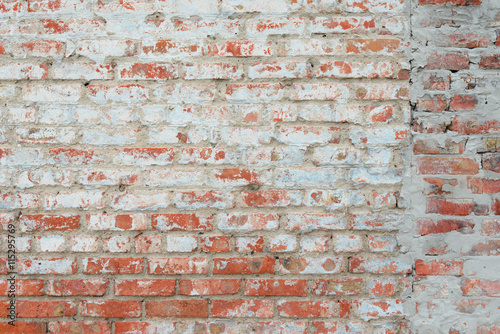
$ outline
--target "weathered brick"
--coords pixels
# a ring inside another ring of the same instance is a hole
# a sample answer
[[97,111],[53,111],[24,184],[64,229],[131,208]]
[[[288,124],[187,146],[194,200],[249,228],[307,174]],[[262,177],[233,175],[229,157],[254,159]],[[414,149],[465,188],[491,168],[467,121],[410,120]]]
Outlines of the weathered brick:
[[363,279],[359,278],[354,278],[350,279],[316,279],[312,289],[312,293],[316,295],[361,295],[365,288],[365,284]]
[[216,252],[229,252],[231,249],[231,238],[227,236],[207,236],[200,238],[200,247],[203,252],[211,253]]
[[272,317],[273,313],[273,308],[274,302],[269,300],[212,300],[211,313],[212,317],[229,318],[250,317],[265,318]]
[[50,333],[62,333],[69,332],[69,333],[77,331],[84,332],[92,332],[92,331],[105,334],[111,333],[111,323],[106,321],[87,321],[52,321],[48,323],[48,329]]
[[272,51],[271,50],[271,44],[268,42],[257,42],[257,43],[250,41],[227,41],[225,42],[214,42],[208,45],[207,50],[207,54],[211,56],[226,57],[238,57],[261,56],[270,56]]
[[82,260],[83,268],[83,272],[87,274],[135,274],[143,272],[143,258],[137,258],[124,257],[120,258],[85,258]]
[[147,317],[156,317],[167,318],[171,317],[180,318],[208,318],[208,302],[205,300],[168,300],[166,301],[146,301],[145,306]]
[[271,279],[245,279],[245,295],[260,296],[305,296],[307,293],[307,280],[279,279],[281,280]]
[[427,199],[427,206],[426,213],[435,213],[445,215],[459,215],[464,216],[468,215],[472,213],[474,209],[474,203],[472,199],[450,199],[432,198]]
[[474,160],[467,158],[447,158],[441,157],[437,158],[431,157],[427,157],[423,158],[418,158],[418,170],[419,174],[439,174],[460,175],[467,174],[471,175],[477,174],[479,169],[478,164]]
[[435,234],[442,233],[446,233],[454,231],[457,231],[463,234],[472,234],[475,224],[469,220],[447,219],[441,219],[434,223],[434,221],[430,219],[418,219],[417,222],[417,232],[421,235]]
[[316,258],[310,257],[289,257],[287,258],[280,259],[279,268],[280,273],[289,274],[331,274],[340,273],[344,271],[344,267],[345,265],[343,257],[320,257]]
[[320,317],[339,317],[341,312],[341,307],[339,301],[279,301],[276,306],[280,316],[285,317],[313,318]]
[[102,301],[92,301],[82,301],[80,305],[80,312],[83,316],[98,317],[111,317],[115,318],[130,317],[140,317],[142,312],[141,311],[141,301],[110,300]]
[[179,287],[180,287],[179,294],[184,295],[216,295],[235,294],[239,291],[241,283],[239,279],[181,279]]
[[[76,305],[74,301],[59,301],[55,300],[45,301],[19,300],[16,304],[16,315],[20,318],[41,318],[70,317],[76,315]],[[7,317],[7,305],[11,303],[7,300],[1,302],[2,308],[2,313],[0,313],[0,317],[4,318]]]
[[350,272],[357,273],[361,273],[365,272],[372,273],[411,273],[411,264],[402,259],[395,257],[373,256],[360,256],[358,257],[351,257],[349,263]]
[[425,262],[422,260],[417,260],[415,263],[415,270],[418,275],[455,275],[459,276],[463,273],[462,271],[463,261],[459,260],[444,260],[436,260]]
[[118,67],[118,71],[119,79],[126,80],[159,80],[174,79],[178,78],[178,74],[177,65],[170,63],[135,63],[131,64],[125,64]]
[[44,275],[48,274],[57,275],[65,275],[72,274],[76,273],[77,269],[77,263],[76,259],[72,258],[41,258],[34,257],[21,260],[18,263],[18,270],[19,274],[28,275]]
[[20,230],[25,232],[34,231],[64,231],[69,230],[78,229],[79,225],[80,219],[78,215],[48,215],[39,214],[35,215],[22,215],[19,219],[19,224]]
[[114,294],[117,296],[169,296],[174,295],[175,291],[175,280],[171,279],[122,279],[118,280],[115,280],[114,289]]
[[236,257],[234,258],[214,258],[214,264],[213,273],[216,274],[228,275],[239,274],[259,274],[268,273],[273,274],[275,271],[275,259],[272,257]]
[[4,296],[8,296],[10,294],[15,293],[16,296],[40,296],[44,295],[44,291],[43,287],[44,285],[44,281],[40,279],[16,279],[14,287],[11,282],[9,277],[9,279],[0,279],[0,295]]
[[199,257],[192,257],[188,258],[147,258],[148,274],[172,275],[193,274],[206,274],[208,271],[208,262],[207,258]]
[[47,295],[54,296],[102,296],[106,293],[106,289],[109,283],[109,279],[99,279],[55,279],[47,280]]
[[433,53],[428,57],[427,62],[426,68],[431,70],[435,69],[460,70],[469,69],[469,59],[466,53]]

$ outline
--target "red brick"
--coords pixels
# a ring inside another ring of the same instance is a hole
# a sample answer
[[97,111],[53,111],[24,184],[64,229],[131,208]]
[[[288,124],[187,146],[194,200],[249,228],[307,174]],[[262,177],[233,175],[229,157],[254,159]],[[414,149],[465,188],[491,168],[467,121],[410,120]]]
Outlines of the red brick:
[[83,272],[87,274],[137,274],[143,272],[143,258],[134,258],[127,257],[123,258],[84,258],[82,262],[83,264]]
[[240,279],[181,279],[179,287],[179,295],[216,295],[235,294],[239,291],[241,283]]
[[214,42],[208,46],[207,54],[211,56],[233,56],[238,57],[261,56],[270,56],[272,51],[271,50],[271,43],[256,43],[249,41],[227,41],[225,42]]
[[341,304],[337,301],[279,301],[277,304],[277,309],[281,317],[293,317],[306,318],[329,317],[337,317],[341,316]]
[[250,169],[230,168],[213,170],[213,182],[215,185],[226,186],[239,186],[253,184],[262,184],[269,183],[268,179],[270,178],[270,170],[259,170],[259,171]]
[[204,47],[198,43],[191,42],[187,41],[163,40],[158,40],[150,42],[151,41],[141,43],[141,50],[144,55],[151,56],[159,56],[166,54],[182,56],[193,56],[202,55],[204,51]]
[[[65,316],[70,317],[76,315],[76,309],[75,302],[71,301],[59,301],[55,300],[47,301],[18,300],[16,303],[16,315],[20,318],[43,318],[63,317]],[[8,301],[1,301],[0,304],[2,306],[0,309],[0,317],[5,318],[7,317],[7,306],[11,303]]]
[[439,40],[436,44],[441,47],[451,47],[466,48],[470,49],[475,48],[482,48],[486,47],[491,44],[489,36],[483,34],[473,33],[454,33],[448,34],[441,35]]
[[318,279],[314,280],[312,290],[312,294],[319,296],[334,295],[334,296],[347,295],[358,295],[362,294],[365,289],[365,284],[363,279],[359,278],[341,278],[339,279]]
[[428,57],[427,62],[426,69],[435,69],[460,70],[469,69],[469,59],[466,53],[433,53]]
[[275,265],[275,259],[271,257],[237,257],[233,258],[214,258],[214,265],[213,274],[224,274],[228,275],[239,274],[261,274],[268,273],[273,274]]
[[449,74],[443,75],[438,72],[423,72],[420,78],[423,84],[423,88],[426,90],[445,90],[450,88],[450,76]]
[[208,262],[207,258],[199,257],[192,257],[188,258],[147,258],[148,268],[148,274],[172,275],[193,274],[207,274],[208,270]]
[[473,229],[475,225],[472,221],[468,220],[446,219],[442,219],[438,220],[436,225],[432,220],[428,219],[417,219],[417,233],[421,235],[437,234],[442,233],[446,233],[454,231],[457,231],[463,234],[470,234],[474,233]]
[[111,317],[115,318],[134,317],[140,317],[142,312],[141,309],[142,301],[126,300],[94,300],[92,301],[89,300],[80,302],[80,312],[82,316],[99,317]]
[[449,110],[452,111],[470,110],[474,110],[475,109],[478,102],[477,98],[475,96],[465,95],[454,95],[451,99],[450,101]]
[[492,194],[493,193],[499,193],[500,191],[500,180],[481,178],[474,178],[468,177],[467,180],[467,187],[472,190],[472,193],[479,194],[488,193]]
[[452,199],[432,198],[428,198],[427,201],[427,206],[426,213],[435,213],[445,215],[463,215],[461,216],[469,215],[473,212],[475,205],[472,199]]
[[373,31],[376,26],[374,18],[368,17],[341,17],[325,18],[317,17],[312,20],[311,25],[311,29],[313,33],[345,33],[349,32],[356,33],[368,32]]
[[489,220],[484,220],[482,224],[482,233],[483,235],[492,236],[500,236],[500,219],[487,219]]
[[19,225],[21,230],[26,232],[37,231],[66,231],[71,230],[78,229],[80,219],[78,215],[50,215],[36,214],[34,215],[22,215],[19,219]]
[[121,66],[118,69],[119,77],[120,79],[139,80],[158,80],[173,79],[178,78],[178,73],[176,64],[166,63],[134,63]]
[[[40,296],[44,294],[43,290],[44,281],[39,279],[22,279],[16,278],[15,283],[15,291],[13,291],[16,296]],[[7,296],[11,293],[11,286],[10,282],[6,279],[0,279],[0,296]]]
[[460,154],[464,153],[466,141],[456,142],[452,140],[446,140],[446,141],[444,146],[437,141],[430,139],[425,140],[414,140],[413,150],[414,154]]
[[269,300],[213,300],[211,306],[211,316],[214,317],[227,318],[250,317],[265,318],[273,316],[273,308],[274,302]]
[[473,160],[468,158],[459,158],[427,157],[423,158],[418,158],[418,174],[439,174],[462,175],[473,175],[478,173],[479,167],[477,163]]
[[8,334],[26,333],[27,334],[47,334],[47,324],[42,322],[28,322],[16,321],[14,327],[6,321],[2,321],[0,324],[0,332]]
[[500,281],[494,281],[482,279],[469,279],[467,278],[462,281],[461,288],[463,295],[468,296],[479,296],[496,297],[500,297]]
[[395,316],[402,316],[405,314],[403,308],[405,301],[403,300],[385,300],[381,301],[377,300],[361,300],[354,303],[355,312],[358,316],[364,320],[376,319],[381,318]]
[[204,237],[200,237],[201,249],[204,252],[212,253],[210,252],[229,252],[231,249],[231,238],[227,236],[208,236]]
[[114,294],[117,296],[170,296],[175,294],[175,285],[176,281],[173,279],[116,279],[114,287]]
[[250,207],[277,207],[294,206],[299,205],[301,201],[301,197],[299,193],[291,191],[279,190],[264,190],[260,191],[246,191],[242,192],[242,197],[244,205]]
[[450,193],[452,192],[443,190],[443,186],[449,186],[454,187],[458,185],[457,179],[449,179],[429,178],[424,178],[424,182],[425,181],[432,185],[430,188],[431,191],[426,194],[427,195],[447,195],[452,194]]
[[109,279],[99,279],[55,279],[47,280],[47,295],[54,296],[103,296],[106,292],[107,287],[109,283]]
[[363,54],[367,55],[376,54],[391,55],[396,54],[401,51],[402,44],[400,40],[396,39],[349,39],[349,38],[345,40],[346,46],[346,50],[347,54]]
[[155,317],[168,318],[172,317],[179,318],[208,318],[208,302],[205,300],[167,300],[165,301],[146,301],[145,306],[147,317]]
[[156,230],[165,231],[211,231],[214,227],[208,222],[212,219],[212,215],[206,218],[201,217],[197,214],[186,214],[181,213],[177,214],[152,214],[152,228]]
[[104,162],[103,155],[94,151],[90,149],[86,150],[81,149],[61,148],[51,149],[50,148],[49,153],[54,162],[59,163],[63,165],[70,164],[99,164]]
[[500,240],[488,240],[487,242],[474,244],[470,250],[471,251],[465,252],[467,253],[462,253],[463,255],[478,256],[498,256],[500,253]]
[[183,148],[181,152],[181,158],[180,163],[184,164],[188,164],[192,163],[197,164],[223,164],[231,161],[226,152],[225,148]]
[[485,170],[492,171],[496,173],[500,173],[500,154],[490,154],[488,155],[483,155],[482,158],[482,168]]
[[124,231],[127,230],[146,230],[146,215],[142,214],[86,214],[86,221],[87,229],[92,230]]
[[111,323],[106,321],[62,321],[54,322],[50,321],[48,325],[48,329],[50,333],[90,333],[111,334]]
[[480,68],[489,69],[499,69],[500,67],[500,54],[494,54],[496,55],[486,56],[481,56],[481,61],[480,59],[479,66]]
[[312,257],[289,257],[287,258],[280,259],[280,265],[279,269],[280,273],[293,274],[334,274],[343,272],[345,266],[343,257],[320,257],[316,258]]
[[81,172],[77,182],[87,186],[110,185],[114,185],[118,186],[123,185],[134,185],[138,183],[139,176],[137,172],[133,172],[128,170],[116,170],[94,169],[88,169]]
[[249,213],[251,214],[230,213],[226,214],[219,214],[219,221],[218,228],[225,232],[247,231],[270,230],[274,230],[278,229],[279,225],[279,215],[275,214]]
[[422,260],[416,260],[415,265],[416,275],[450,275],[459,276],[463,274],[462,267],[464,262],[460,260],[449,260],[439,259],[441,260],[436,260],[425,262]]
[[15,1],[2,1],[2,3],[0,5],[0,13],[20,12],[22,8],[22,2],[18,0],[13,0]]
[[307,280],[289,279],[245,279],[245,295],[254,296],[307,296]]

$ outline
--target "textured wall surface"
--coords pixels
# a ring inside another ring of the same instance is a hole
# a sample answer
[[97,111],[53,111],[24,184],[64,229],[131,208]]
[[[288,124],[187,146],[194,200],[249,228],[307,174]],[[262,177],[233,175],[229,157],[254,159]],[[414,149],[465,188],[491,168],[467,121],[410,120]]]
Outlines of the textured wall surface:
[[[499,262],[494,260],[499,248],[500,182],[500,145],[498,31],[500,5],[494,0],[305,0],[122,0],[100,1],[70,0],[0,0],[0,333],[413,333],[499,333]],[[9,325],[10,271],[16,271],[16,327]],[[17,259],[11,268],[7,251],[14,236]]]
[[416,261],[413,291],[416,315],[412,322],[417,333],[500,333],[500,242],[500,74],[500,2],[495,0],[420,0],[413,3],[411,14],[412,48],[412,76],[411,101],[414,105],[412,183],[409,187],[408,208],[416,219],[404,242],[409,248],[412,231],[417,237],[410,243]]

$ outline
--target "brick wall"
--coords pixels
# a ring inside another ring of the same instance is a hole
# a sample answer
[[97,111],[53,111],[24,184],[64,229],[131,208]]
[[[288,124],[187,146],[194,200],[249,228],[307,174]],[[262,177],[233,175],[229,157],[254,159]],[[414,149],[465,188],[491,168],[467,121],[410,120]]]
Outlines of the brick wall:
[[500,215],[498,194],[500,190],[500,98],[499,56],[500,2],[493,0],[420,0],[412,7],[412,101],[414,105],[413,134],[413,164],[410,208],[416,219],[412,247],[416,261],[413,291],[416,306],[413,326],[421,333],[470,333],[487,334],[500,332],[500,263],[495,257],[500,255]]
[[[497,25],[495,0],[404,1],[400,0],[278,0],[256,1],[228,0],[118,0],[104,1],[64,0],[0,0],[0,305],[0,333],[448,333],[496,333],[498,320],[498,265],[490,257],[498,254],[500,202],[492,198],[499,192],[499,130]],[[9,326],[9,264],[7,257],[9,234],[16,237],[16,327]]]

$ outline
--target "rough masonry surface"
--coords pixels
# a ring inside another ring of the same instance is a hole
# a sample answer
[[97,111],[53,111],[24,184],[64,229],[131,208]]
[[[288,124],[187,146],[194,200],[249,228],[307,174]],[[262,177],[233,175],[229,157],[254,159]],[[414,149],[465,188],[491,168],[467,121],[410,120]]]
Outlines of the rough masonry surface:
[[[500,330],[500,264],[495,258],[500,254],[500,90],[500,4],[495,0],[112,0],[0,0],[0,333],[279,333],[388,334],[395,333],[498,334]],[[14,235],[16,249],[16,327],[9,325],[9,240]]]

